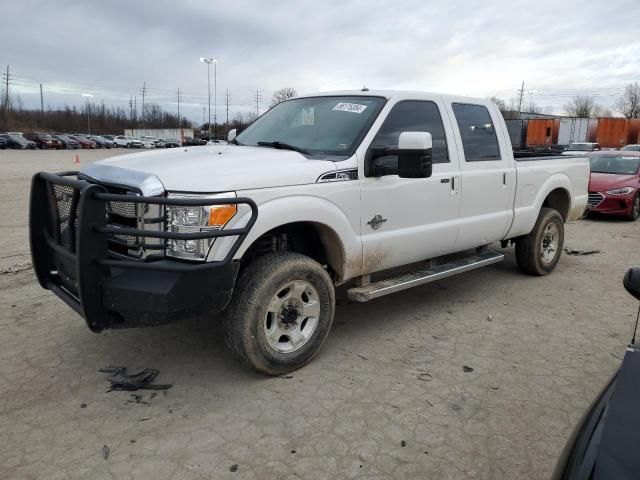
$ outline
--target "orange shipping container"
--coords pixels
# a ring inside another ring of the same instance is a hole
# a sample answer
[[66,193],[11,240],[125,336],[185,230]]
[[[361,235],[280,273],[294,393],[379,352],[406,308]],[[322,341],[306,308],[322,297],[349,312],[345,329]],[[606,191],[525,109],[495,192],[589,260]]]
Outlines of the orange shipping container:
[[531,119],[528,121],[527,132],[527,140],[526,142],[527,146],[540,146],[557,144],[560,124],[559,119]]
[[637,143],[640,129],[640,119],[612,118],[599,118],[596,140],[602,148],[619,148],[630,143]]

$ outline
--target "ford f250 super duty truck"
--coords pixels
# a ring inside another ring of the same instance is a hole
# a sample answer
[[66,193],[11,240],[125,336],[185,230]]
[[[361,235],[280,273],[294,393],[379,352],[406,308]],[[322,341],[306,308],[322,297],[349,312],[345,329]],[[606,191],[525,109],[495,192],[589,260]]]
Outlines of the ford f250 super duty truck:
[[280,374],[304,365],[319,351],[329,332],[334,317],[335,287],[344,283],[349,298],[360,302],[500,261],[504,254],[486,247],[493,243],[514,244],[518,266],[527,274],[542,275],[552,272],[562,252],[565,222],[581,217],[587,204],[588,158],[566,156],[514,160],[506,126],[497,107],[488,100],[415,92],[351,91],[321,94],[288,100],[270,109],[237,137],[232,130],[226,144],[124,155],[93,163],[79,172],[39,173],[33,177],[30,210],[30,243],[35,271],[41,286],[52,291],[84,318],[92,331],[154,325],[205,313],[220,323],[230,350],[247,365],[265,374]]

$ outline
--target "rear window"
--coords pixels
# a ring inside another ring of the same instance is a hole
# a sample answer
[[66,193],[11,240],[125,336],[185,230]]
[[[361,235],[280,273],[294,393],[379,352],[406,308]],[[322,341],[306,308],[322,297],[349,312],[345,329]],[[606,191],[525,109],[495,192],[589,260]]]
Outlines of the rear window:
[[481,105],[454,103],[452,106],[460,132],[462,139],[464,153],[466,162],[483,161],[495,161],[501,159],[495,128],[487,108]]

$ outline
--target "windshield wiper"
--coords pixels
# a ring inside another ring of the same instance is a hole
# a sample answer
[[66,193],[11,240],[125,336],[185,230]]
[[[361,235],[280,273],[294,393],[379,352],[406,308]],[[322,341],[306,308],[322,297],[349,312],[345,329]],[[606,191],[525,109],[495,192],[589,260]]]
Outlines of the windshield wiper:
[[295,151],[304,154],[309,154],[308,151],[299,147],[282,142],[278,141],[259,141],[256,145],[263,146],[267,146],[272,147],[278,149],[282,149]]

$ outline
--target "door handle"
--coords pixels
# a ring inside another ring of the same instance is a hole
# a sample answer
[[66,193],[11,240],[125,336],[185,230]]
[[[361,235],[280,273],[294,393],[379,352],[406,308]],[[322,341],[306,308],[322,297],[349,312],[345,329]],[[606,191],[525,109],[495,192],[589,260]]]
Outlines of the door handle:
[[443,178],[439,181],[444,184],[449,183],[451,179],[449,178]]

